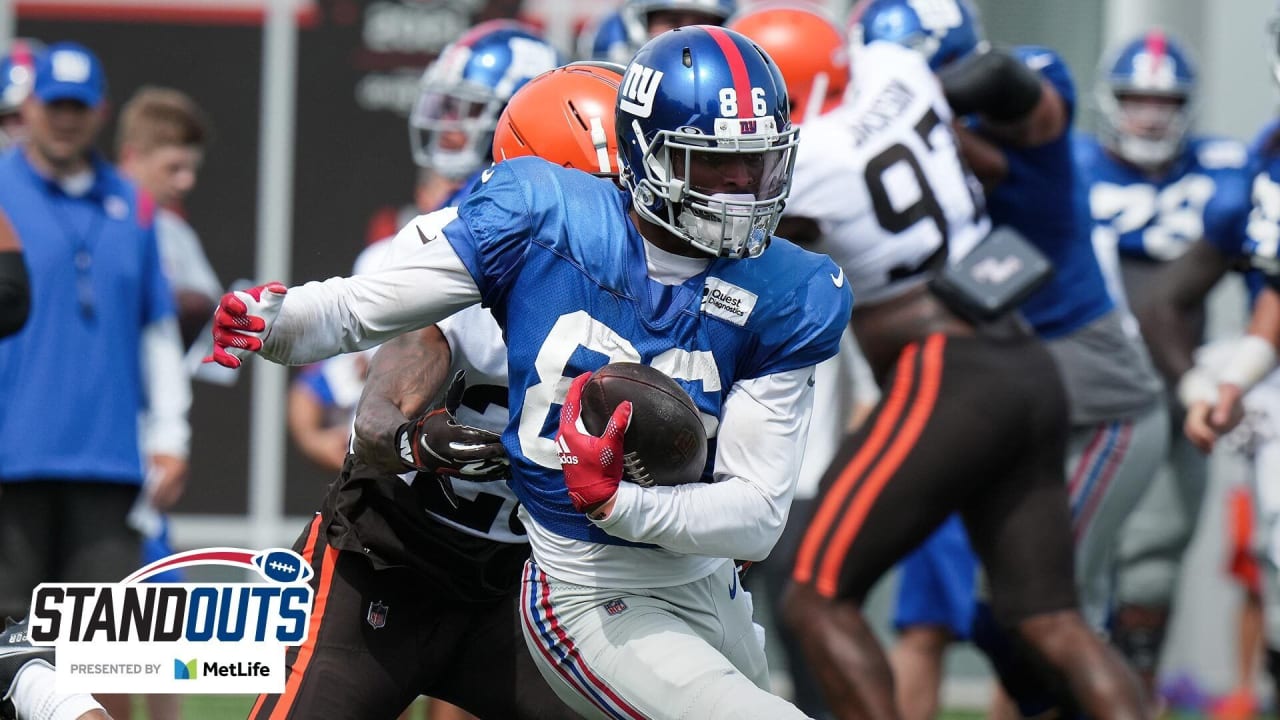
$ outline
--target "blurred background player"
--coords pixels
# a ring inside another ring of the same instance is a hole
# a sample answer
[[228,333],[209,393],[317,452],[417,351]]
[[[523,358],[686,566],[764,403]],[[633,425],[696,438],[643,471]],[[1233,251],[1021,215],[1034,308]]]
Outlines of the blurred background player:
[[[311,660],[297,668],[289,681],[298,693],[260,699],[254,717],[277,713],[308,718],[316,708],[344,708],[354,717],[390,717],[419,693],[448,700],[486,717],[573,718],[532,665],[514,617],[520,569],[529,553],[525,530],[515,515],[516,497],[503,482],[507,457],[496,436],[507,424],[506,349],[500,329],[487,309],[473,307],[425,330],[395,338],[378,349],[356,417],[355,453],[330,491],[306,548],[318,571],[340,572],[325,603],[353,610],[329,615],[322,630],[313,635]],[[621,68],[571,65],[542,74],[515,92],[496,125],[492,160],[535,154],[561,165],[612,179],[618,171],[613,114]],[[401,668],[400,688],[379,682],[348,699],[349,683],[365,683],[346,651],[345,636],[372,631],[359,663],[418,656],[428,644],[433,654]],[[421,246],[420,237],[402,234],[387,250],[387,263],[405,257]],[[471,717],[456,709],[433,702],[431,718]],[[306,678],[326,678],[324,683],[301,684]],[[461,370],[466,380],[448,383]],[[455,440],[467,449],[450,450]]]
[[[1273,371],[1280,334],[1280,264],[1277,260],[1280,234],[1280,121],[1272,121],[1260,130],[1250,149],[1255,164],[1250,170],[1250,209],[1243,232],[1217,237],[1208,234],[1192,242],[1184,253],[1164,265],[1154,281],[1149,307],[1138,310],[1145,323],[1159,331],[1151,334],[1153,351],[1169,368],[1170,375],[1177,378],[1178,395],[1187,412],[1183,428],[1189,440],[1205,453],[1244,418],[1246,406],[1270,419],[1267,424],[1272,431],[1280,410],[1274,388],[1279,379]],[[1224,340],[1196,352],[1197,338],[1181,330],[1182,317],[1203,303],[1206,294],[1226,272],[1254,269],[1249,275],[1253,309],[1246,336]],[[1280,523],[1280,498],[1272,490],[1273,483],[1262,482],[1257,486],[1261,534],[1266,540],[1266,561],[1262,564],[1267,668],[1275,687],[1280,689],[1280,582],[1277,578],[1280,556],[1274,539]],[[1265,464],[1272,458],[1269,442],[1257,456]],[[1273,54],[1272,71],[1276,78],[1280,62]],[[1270,31],[1275,38],[1279,29],[1273,25]],[[1268,463],[1265,470],[1275,472]]]
[[626,0],[620,9],[600,16],[586,26],[578,39],[578,54],[580,58],[615,62],[625,64],[645,42],[668,30],[689,25],[724,25],[737,9],[737,0]]
[[531,78],[561,64],[558,53],[530,27],[513,21],[496,20],[478,24],[447,47],[423,74],[419,96],[409,117],[410,137],[414,160],[420,167],[430,169],[442,189],[431,198],[439,197],[437,208],[457,204],[462,200],[455,193],[466,190],[488,163],[493,135],[498,118],[512,93]]
[[[34,83],[34,58],[38,48],[32,41],[19,39],[14,42],[9,51],[0,61],[0,152],[20,141],[24,135],[20,111],[22,103],[29,94]],[[16,333],[26,322],[30,307],[30,293],[29,280],[20,240],[8,220],[0,212],[0,338]]]
[[118,164],[122,172],[152,197],[156,204],[156,230],[166,274],[173,288],[185,346],[190,346],[205,327],[223,289],[207,258],[198,235],[182,215],[183,202],[195,186],[203,162],[209,131],[205,113],[188,95],[176,89],[144,86],[122,106],[117,129],[116,146]]
[[350,445],[351,425],[357,404],[368,373],[371,353],[350,353],[325,360],[305,368],[290,385],[287,416],[290,435],[298,449],[314,464],[327,474],[335,474],[341,471]]
[[33,88],[35,76],[35,60],[43,50],[43,45],[37,41],[19,38],[13,41],[8,51],[0,60],[0,152],[21,141],[25,135],[20,107]]
[[[1067,473],[1073,536],[1076,544],[1076,573],[1085,616],[1095,628],[1103,626],[1109,605],[1112,553],[1120,527],[1149,484],[1167,447],[1167,418],[1159,382],[1142,341],[1108,291],[1090,239],[1091,230],[1072,157],[1069,131],[1075,108],[1075,88],[1063,60],[1049,48],[1022,46],[1007,52],[988,48],[975,12],[966,0],[931,3],[925,13],[903,0],[875,0],[866,5],[858,23],[864,40],[885,39],[923,52],[942,82],[948,101],[963,122],[958,132],[962,154],[983,185],[993,224],[1012,227],[1033,243],[1053,264],[1054,274],[1019,308],[1054,356],[1067,388],[1072,430],[1068,448]],[[975,616],[975,639],[997,663],[1016,648],[1004,647],[1003,634],[982,605]],[[1006,685],[1019,683],[1011,675],[1018,662],[1013,660],[1001,676]],[[1027,678],[1028,688],[1039,683]]]
[[387,234],[373,239],[355,260],[353,272],[359,275],[380,268],[391,237],[414,216],[461,203],[486,165],[497,121],[512,94],[528,80],[561,64],[558,52],[531,27],[514,21],[494,20],[478,24],[442,50],[440,56],[424,71],[409,120],[410,154],[418,168],[413,207],[403,211]]
[[[773,2],[738,13],[725,25],[758,43],[778,65],[790,94],[793,123],[799,125],[836,107],[848,86],[850,70],[845,35],[833,21],[810,6]],[[847,433],[857,428],[873,408],[878,397],[877,386],[850,330],[846,330],[837,356],[818,365],[815,378],[816,393],[805,454],[792,506],[792,517],[806,517],[817,493],[819,481]],[[792,633],[785,631],[775,617],[763,618],[763,612],[778,613],[791,569],[790,561],[800,537],[796,523],[790,523],[767,561],[753,564],[744,581],[751,590],[760,586],[767,602],[756,607],[756,620],[779,628],[778,637],[781,654],[769,643],[771,672],[777,677],[784,667],[794,704],[811,717],[821,717],[828,711],[815,673],[810,669]],[[813,251],[816,238],[788,236],[789,240]]]
[[1117,546],[1115,595],[1118,606],[1111,621],[1111,640],[1141,674],[1149,692],[1154,692],[1156,672],[1183,556],[1193,535],[1207,483],[1207,461],[1182,434],[1183,409],[1176,393],[1177,380],[1185,371],[1188,357],[1161,351],[1167,344],[1164,335],[1187,351],[1203,342],[1205,322],[1204,298],[1169,313],[1173,326],[1151,321],[1149,312],[1167,313],[1153,304],[1163,264],[1180,256],[1201,239],[1217,247],[1240,248],[1249,211],[1250,172],[1243,143],[1191,134],[1195,102],[1195,70],[1181,45],[1158,30],[1150,30],[1120,47],[1100,69],[1096,91],[1103,125],[1099,138],[1079,133],[1074,138],[1074,151],[1092,216],[1094,243],[1116,297],[1133,307],[1164,381],[1172,416],[1169,454],[1162,471],[1124,527]]
[[[932,281],[944,266],[980,250],[991,227],[951,131],[951,112],[929,67],[919,54],[887,42],[870,42],[855,55],[852,88],[839,108],[806,124],[795,173],[798,193],[789,201],[787,223],[822,239],[818,246],[837,260],[859,301],[852,324],[885,394],[865,427],[847,439],[824,478],[819,499],[797,552],[785,611],[838,717],[898,718],[892,672],[862,614],[862,602],[880,576],[954,512],[961,512],[991,577],[992,601],[1001,622],[1038,651],[1037,660],[1062,674],[1076,700],[1099,717],[1144,718],[1140,693],[1126,684],[1123,666],[1088,629],[1076,608],[1063,472],[1067,409],[1053,361],[1041,342],[1007,315],[978,322],[960,301],[939,299]],[[984,421],[974,424],[970,408],[983,405]],[[1018,549],[1037,547],[1035,558]]]

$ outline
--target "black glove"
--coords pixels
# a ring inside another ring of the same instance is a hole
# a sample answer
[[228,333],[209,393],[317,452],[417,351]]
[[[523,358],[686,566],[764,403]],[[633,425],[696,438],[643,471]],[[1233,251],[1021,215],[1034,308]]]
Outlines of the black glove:
[[447,392],[445,406],[428,412],[402,425],[397,432],[397,441],[402,460],[408,469],[476,481],[491,481],[504,479],[510,476],[509,460],[499,435],[493,432],[457,423],[454,413],[460,404],[465,385],[464,372],[458,371]]

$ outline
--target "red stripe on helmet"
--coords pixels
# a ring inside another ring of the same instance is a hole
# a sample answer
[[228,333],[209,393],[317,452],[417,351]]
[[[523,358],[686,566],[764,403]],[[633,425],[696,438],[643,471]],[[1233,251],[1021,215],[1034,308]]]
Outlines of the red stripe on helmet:
[[1150,60],[1149,68],[1153,85],[1160,75],[1159,71],[1166,61],[1167,49],[1167,36],[1160,30],[1156,29],[1150,31],[1145,38],[1144,49]]
[[750,77],[745,61],[739,48],[730,36],[722,28],[713,26],[706,26],[705,29],[718,45],[725,57],[729,67],[737,98],[738,112],[738,118],[753,118]]

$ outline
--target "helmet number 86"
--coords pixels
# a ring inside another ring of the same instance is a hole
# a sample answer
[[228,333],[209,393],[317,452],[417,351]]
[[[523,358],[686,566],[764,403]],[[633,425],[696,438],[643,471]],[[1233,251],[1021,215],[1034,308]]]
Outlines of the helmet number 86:
[[[739,110],[737,94],[735,88],[727,87],[721,89],[719,93],[720,109],[722,117],[737,117]],[[752,112],[755,117],[764,117],[768,112],[768,106],[763,88],[755,87],[751,89]]]

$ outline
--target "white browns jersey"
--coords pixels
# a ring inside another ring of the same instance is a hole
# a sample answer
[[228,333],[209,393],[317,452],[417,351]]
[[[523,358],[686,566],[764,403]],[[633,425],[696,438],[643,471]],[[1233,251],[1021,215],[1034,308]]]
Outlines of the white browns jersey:
[[[466,390],[456,416],[460,423],[502,434],[509,421],[508,401],[507,349],[500,328],[490,312],[479,305],[473,305],[436,324],[450,345],[452,359],[449,378],[460,370],[465,371]],[[475,501],[483,495],[498,497],[503,503],[486,529],[460,523],[445,515],[425,510],[432,518],[459,531],[505,543],[527,543],[526,533],[513,531],[517,499],[505,482],[474,482],[457,478],[451,478],[454,491],[461,502]],[[388,244],[379,261],[381,267],[390,266],[413,252],[433,236],[398,233]],[[415,219],[418,226],[441,228],[456,217],[456,209],[449,208]]]
[[816,220],[824,237],[816,249],[829,255],[844,270],[859,305],[884,301],[929,278],[923,267],[947,242],[947,255],[953,261],[963,257],[989,232],[990,222],[982,208],[980,186],[960,160],[951,126],[952,114],[936,78],[918,52],[890,43],[873,41],[857,54],[853,84],[839,108],[804,123],[786,215]]

